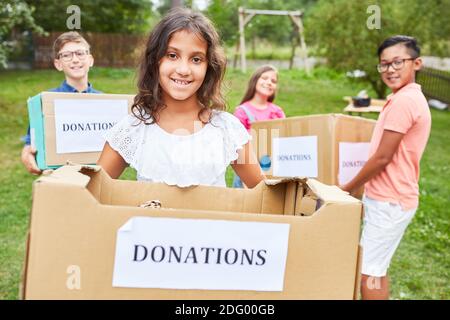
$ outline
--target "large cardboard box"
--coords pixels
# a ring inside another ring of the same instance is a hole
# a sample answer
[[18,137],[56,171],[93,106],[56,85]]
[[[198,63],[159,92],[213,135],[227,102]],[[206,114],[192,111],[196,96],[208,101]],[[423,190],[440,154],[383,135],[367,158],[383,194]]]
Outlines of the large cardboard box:
[[[333,186],[327,186],[313,179],[300,179],[268,180],[251,189],[237,189],[202,186],[182,188],[160,184],[112,179],[98,166],[63,166],[47,176],[40,177],[33,185],[33,199],[30,230],[21,297],[28,299],[352,299],[357,297],[359,281],[361,202]],[[219,261],[220,251],[211,249],[210,261],[191,252],[178,261],[174,252],[173,261],[164,254],[163,238],[172,243],[174,249],[193,248],[198,245],[215,248],[241,248],[223,250],[225,263]],[[254,264],[253,257],[237,256],[250,243],[259,250]],[[143,208],[139,206],[149,200],[159,200],[162,208]],[[124,246],[126,238],[137,235],[133,248]],[[151,238],[155,245],[151,248],[146,238]],[[158,228],[161,223],[171,228]],[[155,273],[152,268],[161,268]]]
[[69,162],[84,164],[95,164],[103,147],[104,140],[102,135],[115,123],[129,112],[134,99],[134,95],[116,94],[93,94],[89,93],[83,94],[73,93],[43,92],[33,97],[28,99],[28,109],[30,124],[31,143],[37,150],[36,158],[39,169],[56,168]]
[[[252,124],[252,134],[254,138],[254,147],[258,157],[271,165],[265,166],[265,174],[269,177],[299,176],[300,175],[315,178],[324,183],[335,185],[348,180],[348,174],[339,180],[340,169],[350,167],[359,170],[367,159],[368,147],[376,121],[359,117],[338,114],[319,115],[292,117],[284,119],[256,122]],[[277,165],[277,160],[275,155],[284,156],[284,161],[278,161],[278,170],[273,167]],[[278,150],[274,140],[280,140]],[[301,169],[304,165],[302,161],[309,164],[304,167],[303,172]],[[312,149],[316,149],[316,154],[312,155]],[[298,174],[289,174],[289,168],[293,172]],[[285,155],[289,153],[290,158]]]

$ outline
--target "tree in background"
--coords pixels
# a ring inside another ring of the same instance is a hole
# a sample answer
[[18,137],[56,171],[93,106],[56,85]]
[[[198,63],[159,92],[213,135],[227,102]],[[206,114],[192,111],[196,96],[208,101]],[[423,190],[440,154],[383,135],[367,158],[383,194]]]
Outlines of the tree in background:
[[[364,71],[366,75],[362,80],[369,82],[379,97],[385,97],[387,88],[381,80],[375,66],[378,62],[377,49],[380,43],[389,36],[403,34],[416,37],[422,45],[423,53],[430,55],[449,55],[450,33],[450,25],[447,20],[450,15],[450,0],[398,0],[394,1],[386,0],[375,1],[371,0],[350,1],[346,0],[320,0],[305,21],[306,40],[309,44],[313,43],[318,50],[315,54],[326,57],[329,65],[338,70],[346,71],[358,69]],[[380,9],[381,24],[379,29],[369,29],[366,22],[373,12],[367,12],[370,5],[377,5]]]
[[180,7],[195,8],[194,1],[192,0],[159,0],[159,5],[156,10],[162,18],[169,10],[176,7]]
[[32,15],[34,10],[24,1],[20,0],[0,0],[0,67],[5,68],[9,56],[15,45],[16,39],[16,35],[27,30],[31,30],[38,33],[43,34],[43,30],[35,22]]
[[209,4],[206,9],[205,13],[214,23],[216,27],[223,42],[229,45],[233,45],[236,41],[238,37],[238,9],[242,4],[243,0],[210,0]]
[[[243,7],[249,9],[274,10],[304,10],[307,12],[318,0],[210,0],[205,12],[215,24],[220,34],[223,41],[229,46],[234,45],[239,37],[238,30],[239,26],[238,17],[238,7]],[[293,36],[297,36],[292,31],[293,28],[292,23],[288,17],[256,15],[246,27],[245,33],[247,41],[253,45],[258,41],[265,40],[278,45],[290,45]]]
[[36,8],[33,14],[36,23],[43,27],[45,31],[67,31],[66,21],[69,16],[66,9],[71,5],[76,5],[80,7],[81,15],[81,32],[88,32],[121,33],[133,34],[147,32],[149,28],[153,8],[151,0],[55,0],[25,0],[30,7]]

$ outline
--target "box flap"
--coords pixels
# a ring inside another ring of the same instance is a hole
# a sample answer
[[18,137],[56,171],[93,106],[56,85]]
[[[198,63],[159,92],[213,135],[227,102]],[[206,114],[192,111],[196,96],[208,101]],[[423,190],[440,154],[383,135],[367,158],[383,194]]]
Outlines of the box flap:
[[268,179],[264,180],[265,184],[268,186],[272,186],[284,183],[293,182],[300,182],[303,184],[305,184],[308,179],[309,178],[301,177],[286,177],[284,178],[272,179]]
[[340,189],[336,186],[328,185],[322,183],[314,179],[309,179],[305,182],[311,190],[315,195],[326,203],[357,203],[361,201],[351,196],[346,192]]
[[49,173],[40,177],[35,183],[43,183],[41,182],[50,183],[61,183],[81,186],[86,187],[91,179],[90,176],[83,174],[82,171],[98,172],[101,170],[101,166],[80,165],[67,165],[60,168],[54,171],[49,171]]

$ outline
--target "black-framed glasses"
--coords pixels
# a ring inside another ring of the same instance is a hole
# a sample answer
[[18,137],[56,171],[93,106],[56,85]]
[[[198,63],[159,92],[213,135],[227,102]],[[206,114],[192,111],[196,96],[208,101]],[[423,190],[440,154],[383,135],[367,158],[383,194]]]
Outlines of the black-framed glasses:
[[68,62],[72,60],[73,58],[73,56],[75,53],[79,60],[84,60],[89,54],[89,50],[78,50],[74,51],[65,51],[58,54],[58,58],[66,62]]
[[383,73],[388,71],[390,65],[395,70],[399,70],[403,68],[406,60],[414,60],[417,58],[406,58],[404,59],[399,59],[395,60],[390,63],[382,63],[377,65],[377,69],[379,73]]

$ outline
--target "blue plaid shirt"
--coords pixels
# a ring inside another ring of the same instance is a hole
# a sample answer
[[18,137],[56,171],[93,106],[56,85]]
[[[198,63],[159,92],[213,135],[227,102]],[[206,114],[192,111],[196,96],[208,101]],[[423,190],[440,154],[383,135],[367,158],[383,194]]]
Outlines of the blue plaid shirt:
[[[68,84],[66,80],[65,79],[59,87],[48,90],[50,92],[60,92],[75,93],[79,93],[79,91],[70,85]],[[28,127],[27,134],[21,139],[24,141],[25,145],[30,145],[31,143],[30,131],[30,127]],[[80,93],[102,93],[102,92],[95,89],[94,89],[90,83],[88,83],[88,88]]]

